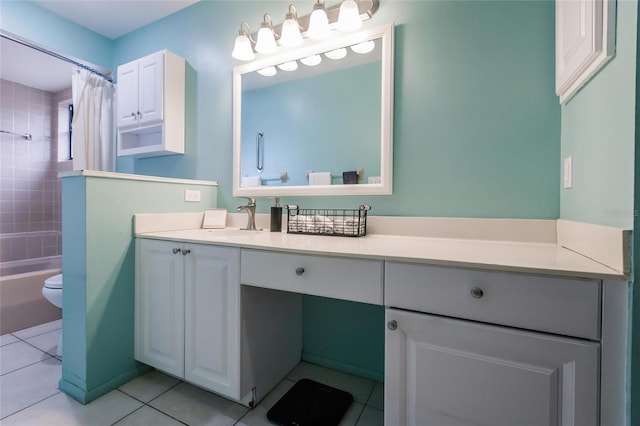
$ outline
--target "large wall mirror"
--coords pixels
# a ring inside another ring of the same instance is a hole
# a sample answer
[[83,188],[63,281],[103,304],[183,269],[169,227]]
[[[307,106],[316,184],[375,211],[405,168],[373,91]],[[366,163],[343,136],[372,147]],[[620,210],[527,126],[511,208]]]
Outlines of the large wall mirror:
[[392,193],[393,113],[393,24],[337,37],[235,67],[233,77],[233,196],[361,195]]

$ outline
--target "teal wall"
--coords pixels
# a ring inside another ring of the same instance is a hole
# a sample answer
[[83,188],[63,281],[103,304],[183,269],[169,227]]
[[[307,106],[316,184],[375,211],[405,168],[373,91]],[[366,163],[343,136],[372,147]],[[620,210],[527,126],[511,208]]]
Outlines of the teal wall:
[[[554,2],[534,1],[382,1],[378,12],[364,27],[373,27],[392,22],[396,24],[394,168],[394,194],[390,196],[303,198],[287,198],[282,201],[312,207],[347,207],[364,203],[374,206],[371,214],[384,215],[529,218],[557,218],[559,213],[560,108],[554,93]],[[115,41],[114,61],[120,64],[165,47],[186,58],[193,71],[188,83],[188,105],[193,105],[194,114],[189,116],[186,155],[139,160],[131,164],[118,163],[125,172],[130,165],[135,173],[215,180],[220,182],[220,206],[233,207],[239,202],[231,196],[232,102],[231,90],[232,68],[238,63],[229,56],[240,22],[247,20],[254,29],[268,10],[275,17],[284,14],[288,3],[280,1],[204,1]],[[266,212],[270,203],[258,199],[258,211]],[[294,2],[299,11],[308,11],[309,2]]]
[[[141,213],[197,212],[216,206],[217,190],[216,186],[139,181],[79,176],[62,178],[63,216],[63,268],[65,292],[63,303],[63,368],[60,388],[82,402],[88,402],[135,377],[146,368],[133,359],[134,337],[134,307],[135,259],[133,233],[133,214]],[[184,193],[186,189],[201,190],[202,199],[200,203],[184,203]]]
[[113,69],[113,41],[88,29],[56,15],[28,1],[20,0],[6,1],[2,0],[0,4],[0,29],[23,38],[53,49],[73,57],[79,58],[107,69]]
[[[637,2],[619,1],[617,7],[616,55],[575,97],[562,107],[561,142],[561,156],[557,161],[559,170],[564,157],[573,156],[573,188],[560,190],[561,209],[560,218],[632,229],[634,216],[634,167],[636,58]],[[563,182],[557,181],[559,187]]]
[[[362,179],[365,184],[368,176],[380,176],[380,130],[379,119],[381,108],[380,92],[381,80],[381,62],[374,63],[263,87],[243,92],[242,105],[242,135],[241,168],[243,176],[249,175],[272,179],[285,170],[290,180],[284,184],[278,180],[262,182],[269,185],[308,185],[307,172],[311,170],[318,172],[330,172],[335,177],[332,184],[342,184],[342,172],[364,168]],[[263,134],[264,170],[259,174],[256,169],[256,135],[259,131]]]

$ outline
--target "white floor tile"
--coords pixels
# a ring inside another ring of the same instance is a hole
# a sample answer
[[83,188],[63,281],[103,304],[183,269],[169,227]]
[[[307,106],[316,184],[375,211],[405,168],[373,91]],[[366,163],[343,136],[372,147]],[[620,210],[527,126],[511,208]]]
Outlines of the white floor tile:
[[61,329],[55,330],[26,339],[24,341],[28,343],[49,354],[50,355],[55,356],[61,333]]
[[384,410],[384,383],[377,382],[372,393],[367,402],[367,405],[380,410]]
[[44,425],[49,426],[108,426],[128,415],[140,407],[141,403],[119,391],[115,390],[86,405],[82,405],[67,395],[61,392],[2,420],[2,426]]
[[365,407],[365,405],[354,401],[349,408],[343,417],[338,426],[355,426],[362,412]]
[[357,426],[384,426],[384,411],[380,410],[368,406],[364,408],[364,409],[358,421]]
[[306,378],[346,391],[352,394],[355,402],[366,403],[374,387],[375,383],[374,381],[355,376],[309,363],[302,362],[288,375],[288,379],[295,381]]
[[44,360],[50,357],[50,356],[24,342],[19,341],[0,347],[0,374],[4,375],[18,369]]
[[62,328],[62,320],[56,320],[46,323],[42,324],[29,328],[19,331],[11,333],[21,339],[25,340],[32,337]]
[[267,420],[267,413],[285,394],[295,383],[295,382],[288,380],[284,380],[259,403],[257,407],[250,411],[243,417],[241,419],[237,426],[261,426],[272,425],[272,423]]
[[19,341],[20,340],[11,334],[6,334],[1,336],[0,337],[0,346],[5,346],[5,345]]
[[232,425],[248,411],[248,408],[235,403],[193,386],[186,383],[181,383],[163,394],[149,403],[153,407],[181,421],[193,426],[198,425],[213,425],[218,426]]
[[114,426],[179,426],[184,424],[150,407],[145,405],[123,419],[114,424]]
[[58,383],[61,377],[61,362],[53,357],[48,359],[12,372],[4,375],[0,377],[0,418],[6,417],[21,410],[45,399],[59,392],[58,387]]
[[179,380],[155,370],[153,370],[145,374],[136,378],[122,386],[119,389],[129,395],[137,399],[146,403],[150,401],[173,386],[177,384]]

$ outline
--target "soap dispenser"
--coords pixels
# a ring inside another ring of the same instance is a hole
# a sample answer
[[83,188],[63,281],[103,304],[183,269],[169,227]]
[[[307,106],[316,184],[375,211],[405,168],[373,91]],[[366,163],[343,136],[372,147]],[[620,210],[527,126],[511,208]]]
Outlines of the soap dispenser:
[[281,232],[282,222],[282,208],[279,202],[279,197],[275,197],[275,205],[271,207],[270,222],[270,232]]

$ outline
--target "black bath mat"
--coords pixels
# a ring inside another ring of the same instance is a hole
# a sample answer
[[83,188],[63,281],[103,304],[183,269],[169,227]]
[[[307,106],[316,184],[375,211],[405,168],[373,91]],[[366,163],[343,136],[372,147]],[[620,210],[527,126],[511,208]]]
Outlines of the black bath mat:
[[338,424],[353,401],[353,397],[350,393],[307,379],[301,379],[268,411],[267,417],[270,421],[283,426],[333,426]]

